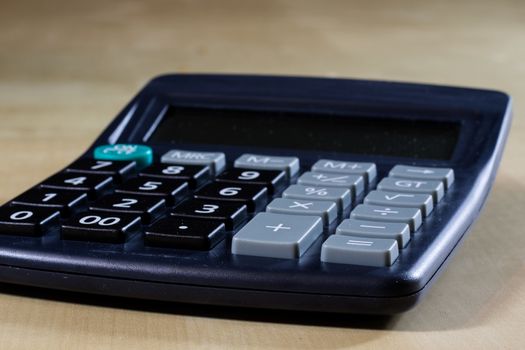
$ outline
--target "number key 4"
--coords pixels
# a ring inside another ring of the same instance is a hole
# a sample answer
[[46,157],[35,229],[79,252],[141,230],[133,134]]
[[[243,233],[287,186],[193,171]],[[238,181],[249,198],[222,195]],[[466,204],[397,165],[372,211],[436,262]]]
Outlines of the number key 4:
[[108,192],[111,188],[113,183],[112,178],[106,175],[94,174],[86,174],[62,172],[52,176],[40,184],[40,188],[53,189],[72,190],[87,193],[90,200],[91,199],[95,199]]

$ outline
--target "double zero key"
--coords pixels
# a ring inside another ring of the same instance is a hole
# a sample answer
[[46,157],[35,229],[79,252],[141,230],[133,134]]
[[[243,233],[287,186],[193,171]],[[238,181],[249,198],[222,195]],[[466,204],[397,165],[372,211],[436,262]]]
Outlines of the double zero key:
[[268,193],[267,188],[263,186],[238,184],[233,184],[214,182],[202,188],[195,193],[195,198],[227,201],[234,202],[246,205],[249,212],[255,212],[263,209],[267,203],[268,197]]
[[91,241],[113,243],[120,243],[124,242],[127,236],[132,233],[140,231],[140,218],[136,215],[117,213],[107,213],[95,211],[88,211],[70,219],[61,227],[61,239]]

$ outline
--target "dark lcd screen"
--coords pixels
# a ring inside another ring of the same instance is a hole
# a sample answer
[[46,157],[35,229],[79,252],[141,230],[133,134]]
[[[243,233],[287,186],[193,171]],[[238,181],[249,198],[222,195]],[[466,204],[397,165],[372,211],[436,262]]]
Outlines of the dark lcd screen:
[[322,114],[312,114],[289,112],[277,112],[195,108],[185,107],[170,107],[149,140],[155,143],[222,145],[332,152],[368,155],[376,155],[422,159],[447,160],[451,158],[458,139],[460,124],[453,122],[440,122],[404,119],[370,118]]

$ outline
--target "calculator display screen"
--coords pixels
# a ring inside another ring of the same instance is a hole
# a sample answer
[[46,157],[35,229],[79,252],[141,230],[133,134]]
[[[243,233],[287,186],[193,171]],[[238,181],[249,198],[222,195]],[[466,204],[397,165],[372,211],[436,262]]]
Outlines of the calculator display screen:
[[312,114],[289,112],[249,111],[225,109],[211,109],[171,106],[149,140],[154,143],[191,144],[200,144],[290,149],[370,155],[376,155],[422,159],[449,160],[452,155],[459,136],[460,123],[384,118],[369,118],[328,114]]

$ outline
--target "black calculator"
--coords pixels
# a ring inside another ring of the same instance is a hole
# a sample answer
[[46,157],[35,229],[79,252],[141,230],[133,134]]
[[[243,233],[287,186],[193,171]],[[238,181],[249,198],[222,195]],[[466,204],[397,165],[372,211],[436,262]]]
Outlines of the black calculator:
[[478,216],[493,182],[512,118],[510,97],[495,91],[428,85],[340,79],[264,76],[183,74],[162,76],[152,80],[130,102],[86,152],[66,167],[0,207],[0,282],[89,293],[165,301],[261,308],[352,313],[394,314],[411,308],[428,289]]

